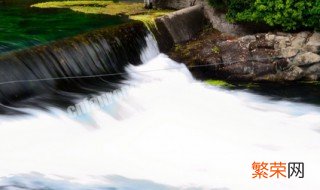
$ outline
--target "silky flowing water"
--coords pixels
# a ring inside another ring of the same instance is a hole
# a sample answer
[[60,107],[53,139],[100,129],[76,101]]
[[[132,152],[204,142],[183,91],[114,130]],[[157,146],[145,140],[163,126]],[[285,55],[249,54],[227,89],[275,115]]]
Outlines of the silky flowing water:
[[[276,101],[269,98],[240,90],[228,90],[208,85],[195,79],[184,65],[177,63],[158,51],[156,43],[150,35],[146,37],[147,45],[140,56],[143,64],[134,66],[129,64],[125,69],[128,76],[118,87],[119,93],[108,92],[110,98],[108,104],[101,107],[98,106],[74,118],[67,110],[50,107],[48,112],[24,107],[23,111],[30,114],[23,116],[1,116],[0,135],[0,189],[51,189],[55,190],[104,189],[136,190],[145,189],[196,189],[265,190],[276,189],[283,190],[318,189],[320,185],[318,178],[320,154],[320,108],[314,105],[281,100]],[[252,170],[251,166],[254,161],[272,162],[277,161],[288,162],[301,161],[305,163],[305,179],[270,179],[260,180],[252,179]]]

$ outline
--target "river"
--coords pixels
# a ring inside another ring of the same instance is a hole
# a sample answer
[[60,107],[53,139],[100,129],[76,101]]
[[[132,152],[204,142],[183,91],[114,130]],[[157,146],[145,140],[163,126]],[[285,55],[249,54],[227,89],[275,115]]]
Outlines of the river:
[[[240,90],[229,90],[208,85],[195,79],[184,65],[176,62],[159,52],[157,45],[152,36],[148,35],[146,39],[147,44],[141,54],[142,65],[128,65],[125,69],[128,77],[118,85],[118,93],[107,92],[109,102],[102,106],[97,105],[75,117],[66,110],[50,107],[45,111],[29,108],[20,108],[30,115],[12,116],[1,115],[0,138],[0,189],[50,189],[54,190],[105,189],[133,190],[148,189],[156,190],[175,189],[190,189],[271,190],[319,189],[320,185],[318,178],[320,154],[320,108],[315,105],[274,99]],[[252,179],[252,163],[261,161],[305,162],[305,179]]]

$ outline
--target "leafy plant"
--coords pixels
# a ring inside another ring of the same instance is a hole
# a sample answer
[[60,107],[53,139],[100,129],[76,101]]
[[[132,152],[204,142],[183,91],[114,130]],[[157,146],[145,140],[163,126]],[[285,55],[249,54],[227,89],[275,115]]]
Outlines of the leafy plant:
[[[228,0],[223,4],[227,10],[227,17],[230,22],[250,22],[265,23],[271,26],[279,27],[287,31],[301,29],[313,29],[320,30],[320,0]],[[212,6],[216,6],[216,4],[220,4],[222,0],[208,0]]]

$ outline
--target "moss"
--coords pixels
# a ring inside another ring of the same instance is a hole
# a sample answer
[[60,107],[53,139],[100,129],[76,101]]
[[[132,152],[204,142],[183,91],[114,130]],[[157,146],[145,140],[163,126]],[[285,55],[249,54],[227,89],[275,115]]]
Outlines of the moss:
[[32,7],[43,8],[68,8],[72,10],[85,13],[98,14],[107,14],[112,15],[123,14],[132,15],[144,13],[145,11],[143,7],[144,5],[143,3],[127,2],[120,2],[116,3],[112,1],[98,1],[90,0],[88,1],[55,1],[51,2],[39,3],[32,5]]
[[144,10],[146,11],[140,14],[134,15],[129,16],[130,19],[142,21],[148,28],[156,28],[155,19],[158,17],[160,17],[168,14],[173,11],[171,10],[152,10],[148,11]]
[[89,0],[81,1],[76,0],[72,1],[55,1],[51,2],[39,3],[32,5],[32,7],[43,8],[68,8],[74,11],[89,14],[96,14],[119,15],[127,15],[130,19],[135,20],[143,21],[148,28],[155,27],[154,19],[160,16],[163,16],[173,11],[169,10],[148,10],[144,8],[144,3],[136,2],[131,2],[127,1],[123,2],[106,1],[98,0]]
[[213,53],[218,54],[220,53],[220,48],[218,46],[214,45],[211,50],[212,50]]
[[230,88],[234,87],[234,85],[222,80],[209,80],[205,81],[205,82],[210,85],[215,86]]
[[298,83],[304,84],[318,86],[320,87],[320,81],[302,81]]
[[174,51],[181,51],[182,47],[180,44],[176,44],[174,48]]

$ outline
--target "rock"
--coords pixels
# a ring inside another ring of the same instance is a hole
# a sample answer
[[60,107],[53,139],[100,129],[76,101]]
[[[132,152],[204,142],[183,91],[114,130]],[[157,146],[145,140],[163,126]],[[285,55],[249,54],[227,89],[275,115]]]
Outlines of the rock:
[[291,45],[292,47],[298,49],[298,48],[302,48],[304,46],[307,39],[306,37],[297,36],[292,40]]
[[308,44],[307,42],[305,49],[306,49],[306,50],[311,52],[316,53],[320,51],[320,33],[316,32],[309,38]]
[[319,75],[313,74],[309,75],[306,75],[305,78],[307,81],[315,81],[319,80],[320,76],[319,78]]
[[247,60],[248,60],[249,55],[249,51],[247,48],[243,48],[239,42],[238,41],[234,41],[230,42],[229,41],[225,41],[220,44],[221,54],[222,59],[224,63],[224,64],[228,65],[229,64],[234,64],[240,62],[244,62]]
[[[320,55],[310,52],[305,51],[306,43],[310,45],[317,45],[315,41],[316,37],[314,36],[308,42],[308,37],[311,33],[305,32],[301,32],[293,35],[289,34],[284,34],[281,36],[270,33],[261,33],[254,35],[248,35],[237,38],[233,36],[225,37],[220,33],[220,37],[215,35],[200,35],[202,40],[193,39],[197,42],[191,42],[198,48],[192,49],[194,56],[190,56],[187,61],[182,61],[189,65],[213,65],[210,69],[202,67],[195,72],[196,69],[190,71],[196,76],[201,76],[201,79],[216,78],[229,80],[244,81],[273,82],[307,80],[309,81],[320,80]],[[213,51],[211,47],[215,47],[220,51]]]
[[273,34],[266,34],[265,37],[266,40],[270,41],[274,41],[276,36]]
[[261,63],[269,63],[273,61],[273,57],[274,51],[270,49],[256,49],[250,52],[250,59],[248,60],[257,61]]
[[275,39],[275,41],[279,42],[283,41],[286,42],[290,42],[290,38],[286,36],[276,36]]
[[298,32],[297,37],[306,38],[310,35],[310,32],[306,31],[304,31],[299,33]]
[[296,56],[293,62],[295,64],[300,66],[304,66],[314,64],[320,62],[320,56],[317,54],[311,52],[307,52],[307,53],[300,54]]
[[237,40],[240,40],[238,41],[244,45],[241,46],[246,46],[244,47],[249,48],[250,44],[251,43],[256,41],[256,37],[253,35],[248,35],[243,37],[242,37]]
[[286,36],[277,36],[276,35],[275,40],[277,43],[275,47],[277,49],[283,49],[287,47],[290,43],[290,38]]
[[293,57],[297,55],[299,51],[297,48],[287,47],[289,48],[282,49],[281,52],[281,57],[285,58],[289,58]]
[[239,38],[239,41],[246,43],[250,43],[256,41],[256,37],[253,35],[249,35]]
[[316,53],[320,52],[320,46],[312,45],[306,45],[302,50],[306,52],[309,52]]
[[318,64],[313,65],[308,68],[307,68],[305,72],[307,73],[305,74],[313,74],[318,73],[320,76],[320,63]]
[[316,45],[320,46],[320,33],[319,32],[315,32],[309,39],[308,43],[306,44],[309,45]]
[[310,81],[316,81],[320,79],[320,63],[318,64],[313,65],[306,69],[305,74],[306,72],[306,79]]
[[285,72],[283,76],[284,78],[284,80],[289,81],[295,81],[301,79],[304,75],[303,76],[304,72],[303,69],[302,69],[299,67],[295,66],[291,68]]
[[277,32],[276,35],[282,37],[286,37],[290,35],[289,33],[281,32]]
[[267,49],[274,50],[274,47],[275,45],[273,41],[266,40],[265,38],[261,38],[256,41],[250,43],[249,48],[251,51],[255,49]]

